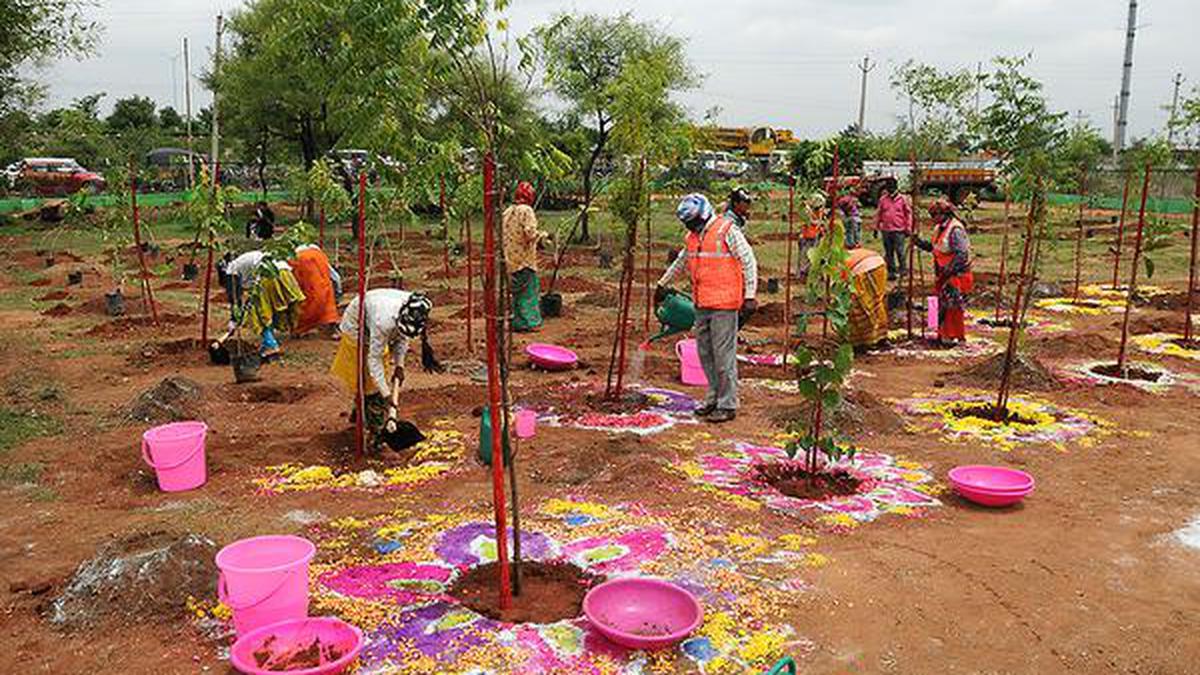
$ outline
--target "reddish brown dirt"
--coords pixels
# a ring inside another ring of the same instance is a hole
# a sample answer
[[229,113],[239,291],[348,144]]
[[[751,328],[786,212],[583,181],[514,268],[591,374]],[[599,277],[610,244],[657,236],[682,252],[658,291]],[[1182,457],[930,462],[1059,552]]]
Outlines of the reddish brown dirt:
[[[32,439],[0,452],[0,465],[35,462],[45,465],[40,491],[0,483],[0,650],[12,672],[81,673],[226,672],[215,644],[193,628],[183,607],[170,606],[133,630],[62,634],[43,620],[44,606],[103,542],[163,527],[201,532],[220,545],[260,533],[306,533],[288,514],[317,511],[326,519],[385,513],[401,507],[417,516],[486,506],[490,496],[489,476],[472,460],[482,388],[463,371],[431,376],[410,365],[400,411],[424,430],[440,421],[468,437],[467,458],[455,474],[411,491],[384,496],[348,491],[263,495],[252,482],[266,466],[288,462],[385,469],[382,461],[355,459],[348,420],[349,399],[326,372],[337,343],[319,338],[286,339],[287,359],[264,366],[262,386],[311,388],[311,393],[296,404],[238,402],[219,395],[233,381],[229,367],[210,367],[202,351],[135,357],[145,344],[195,339],[199,332],[195,301],[169,308],[183,318],[155,330],[140,315],[102,324],[92,335],[81,315],[52,322],[27,309],[0,311],[0,385],[6,409],[35,409],[60,421],[70,434]],[[1040,489],[1018,509],[996,512],[949,499],[920,519],[885,516],[846,535],[822,535],[816,549],[832,561],[827,567],[786,571],[815,589],[791,595],[776,617],[816,646],[800,661],[804,672],[1186,673],[1200,658],[1194,597],[1200,597],[1200,572],[1194,552],[1179,545],[1172,534],[1197,514],[1192,492],[1200,465],[1191,393],[1146,394],[1129,387],[1072,387],[1044,392],[1042,398],[1110,420],[1114,430],[1091,445],[1019,446],[1009,452],[980,441],[946,442],[934,434],[894,428],[861,440],[864,448],[921,463],[943,482],[953,465],[982,463],[1016,466],[1037,476]],[[799,402],[791,396],[744,387],[738,420],[723,426],[681,424],[658,436],[611,435],[542,426],[535,438],[521,444],[516,466],[523,504],[531,510],[548,498],[583,497],[608,504],[626,504],[726,531],[746,531],[772,539],[804,529],[796,519],[766,510],[747,511],[726,506],[667,469],[673,462],[729,448],[736,441],[777,444],[771,413]],[[208,422],[209,481],[201,490],[177,495],[160,494],[137,449],[144,424],[121,422],[118,414],[136,396],[171,374],[193,379],[206,391],[199,414]],[[567,299],[567,318],[549,321],[541,334],[517,336],[512,389],[517,400],[579,379],[591,385],[603,379],[613,323],[613,303],[597,306]],[[898,358],[886,353],[863,358],[857,366],[871,375],[855,382],[890,411],[890,401],[933,390],[950,366],[943,362]],[[1076,333],[1060,338],[1030,339],[1031,351],[1050,364],[1116,353],[1116,316],[1071,317]],[[596,369],[554,375],[522,368],[521,349],[532,340],[569,345]],[[476,345],[466,346],[463,322],[445,320],[462,306],[439,302],[434,344],[445,358],[482,360],[483,321],[476,322]],[[681,386],[670,339],[654,345],[643,370],[645,383],[702,395],[702,390]],[[615,295],[615,283],[600,282],[594,251],[577,250],[562,272],[606,285],[597,295]],[[437,253],[403,257],[412,287],[439,288],[421,270],[438,270]],[[1168,323],[1175,315],[1141,307],[1134,319]],[[777,328],[752,324],[742,332],[756,339],[777,338]],[[8,251],[29,250],[31,239],[0,235]],[[83,288],[98,295],[104,285],[89,275]],[[197,592],[215,602],[214,579]],[[20,283],[0,273],[0,292]],[[222,306],[214,316],[214,334],[225,316]],[[127,307],[140,313],[136,296]]]
[[823,501],[833,497],[857,494],[861,486],[861,481],[845,472],[826,473],[822,472],[811,474],[798,463],[789,462],[769,465],[757,465],[754,469],[754,478],[773,487],[784,495],[807,500]]
[[[1031,355],[1019,353],[1014,356],[1010,371],[1010,385],[1020,390],[1037,391],[1053,391],[1062,385],[1044,364]],[[1002,378],[1006,356],[1002,353],[990,357],[972,366],[949,371],[945,381],[966,387],[987,388],[998,387]]]
[[318,637],[310,643],[285,647],[281,652],[277,652],[279,639],[273,635],[267,637],[260,648],[252,654],[258,668],[274,672],[284,672],[311,669],[340,659],[345,653],[340,645],[323,644]]
[[1002,415],[997,415],[997,406],[990,404],[981,404],[959,408],[953,413],[960,418],[970,418],[1001,422],[1007,424],[1035,424],[1035,421],[1010,410],[1005,410]]
[[53,317],[61,317],[70,315],[73,311],[70,305],[61,302],[48,309],[43,311],[41,315]]
[[465,606],[490,618],[510,623],[552,623],[581,616],[583,599],[589,589],[602,582],[602,578],[587,574],[574,565],[527,562],[521,568],[521,595],[513,597],[513,606],[507,610],[499,610],[497,589],[499,580],[499,565],[491,563],[472,568],[455,580],[447,593]]
[[43,302],[50,301],[57,301],[67,299],[70,295],[68,291],[62,290],[48,293],[36,299]]
[[1160,373],[1132,366],[1121,369],[1117,363],[1096,366],[1091,369],[1094,373],[1108,377],[1116,378],[1126,380],[1146,382],[1158,382],[1162,377]]

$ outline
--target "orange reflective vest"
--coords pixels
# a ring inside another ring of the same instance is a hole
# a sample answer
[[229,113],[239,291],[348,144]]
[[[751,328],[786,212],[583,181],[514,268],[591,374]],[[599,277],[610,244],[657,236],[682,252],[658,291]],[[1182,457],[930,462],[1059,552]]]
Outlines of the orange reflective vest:
[[688,232],[686,239],[688,264],[696,308],[715,310],[740,310],[743,303],[744,279],[741,263],[734,255],[726,243],[727,234],[733,225],[732,221],[718,216],[706,226],[702,233]]
[[[950,247],[950,234],[956,229],[962,230],[965,236],[965,226],[958,220],[953,218],[941,228],[933,243],[933,253],[935,264],[938,270],[948,267],[954,259],[954,253]],[[965,272],[947,278],[946,282],[963,293],[972,292],[974,283],[973,274],[970,268],[970,254],[968,250],[968,267]]]

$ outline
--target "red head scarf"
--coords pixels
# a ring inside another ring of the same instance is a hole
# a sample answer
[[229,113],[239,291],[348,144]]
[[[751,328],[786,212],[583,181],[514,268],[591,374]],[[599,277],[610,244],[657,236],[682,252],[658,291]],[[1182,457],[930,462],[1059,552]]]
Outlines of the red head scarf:
[[938,198],[929,205],[928,210],[929,215],[938,223],[946,217],[954,215],[956,211],[955,207],[950,200],[943,198]]
[[532,185],[526,181],[522,181],[517,184],[514,198],[516,203],[528,205],[532,206],[535,201],[535,191]]

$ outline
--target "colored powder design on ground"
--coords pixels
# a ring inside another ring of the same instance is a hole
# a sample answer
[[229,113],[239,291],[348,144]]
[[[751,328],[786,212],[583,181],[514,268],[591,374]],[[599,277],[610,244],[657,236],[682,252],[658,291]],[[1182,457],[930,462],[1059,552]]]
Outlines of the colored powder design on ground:
[[1135,346],[1144,351],[1155,354],[1193,360],[1200,360],[1200,348],[1190,348],[1178,343],[1183,341],[1183,336],[1178,334],[1162,333],[1149,334],[1133,336],[1130,339]]
[[914,340],[908,341],[906,329],[895,329],[888,332],[888,338],[894,343],[894,348],[882,353],[901,358],[910,358],[949,361],[959,361],[993,355],[1001,351],[1001,346],[990,338],[978,336],[968,336],[968,340],[950,347],[943,347],[930,340],[922,339],[919,332]]
[[[1080,294],[1089,297],[1097,297],[1124,301],[1128,294],[1128,286],[1123,286],[1116,288],[1100,284],[1088,284],[1080,286]],[[1170,290],[1162,287],[1150,285],[1138,284],[1135,298],[1150,299],[1170,294]]]
[[[737,359],[740,362],[752,365],[765,366],[782,366],[784,363],[784,355],[778,354],[738,354]],[[787,363],[791,364],[795,363],[794,355],[789,353],[787,356]]]
[[1105,314],[1123,313],[1126,304],[1124,299],[1116,299],[1104,297],[1081,297],[1078,301],[1068,297],[1054,297],[1036,300],[1035,305],[1038,309],[1050,312],[1088,316],[1097,316]]
[[[495,559],[494,530],[483,511],[412,518],[404,510],[369,518],[344,518],[315,528],[312,537],[321,551],[313,567],[313,612],[337,615],[363,628],[367,641],[361,658],[364,672],[395,673],[609,673],[623,675],[690,670],[714,674],[765,670],[782,655],[802,653],[812,647],[779,619],[796,593],[810,588],[801,575],[829,559],[811,550],[818,541],[804,534],[770,538],[753,529],[731,533],[714,527],[710,515],[676,523],[651,514],[641,505],[607,505],[573,497],[549,499],[523,518],[522,546],[525,560],[570,562],[593,574],[607,576],[646,575],[672,580],[697,595],[710,618],[692,638],[676,649],[647,654],[631,652],[606,640],[581,616],[549,624],[507,624],[476,614],[445,593],[460,574]],[[374,537],[395,537],[404,545],[386,554],[364,543]]]
[[271,494],[320,490],[363,491],[376,491],[408,489],[445,475],[461,466],[465,451],[464,435],[452,428],[450,420],[439,420],[426,433],[426,440],[414,447],[412,458],[407,465],[380,470],[339,471],[330,466],[289,463],[267,467],[264,474],[254,479],[254,484],[264,493]]
[[963,411],[994,404],[996,394],[989,392],[961,390],[922,394],[894,402],[899,413],[917,418],[910,425],[913,429],[939,432],[956,441],[975,440],[1006,451],[1025,444],[1047,444],[1063,452],[1072,443],[1087,447],[1093,446],[1099,438],[1112,432],[1114,428],[1112,423],[1087,412],[1065,408],[1046,400],[1029,396],[1011,396],[1008,409],[1028,422],[1000,422],[975,416],[964,415]]
[[647,407],[642,411],[623,413],[587,412],[576,414],[560,414],[552,409],[538,410],[538,422],[549,426],[568,427],[584,430],[631,433],[644,436],[660,433],[669,429],[680,423],[691,424],[698,423],[693,412],[699,405],[691,396],[673,390],[651,387],[642,387],[630,389],[647,397]]
[[1153,381],[1134,378],[1126,379],[1095,372],[1095,368],[1103,366],[1115,366],[1114,361],[1089,361],[1064,366],[1058,370],[1063,378],[1075,383],[1097,386],[1127,386],[1151,393],[1164,393],[1174,388],[1181,387],[1195,391],[1200,389],[1200,378],[1187,373],[1178,373],[1156,363],[1127,361],[1127,368],[1157,374],[1157,379]]
[[783,448],[737,442],[731,451],[701,456],[695,460],[676,463],[675,468],[696,483],[760,503],[773,511],[809,520],[820,526],[837,530],[849,529],[875,520],[886,514],[916,516],[941,503],[936,496],[941,490],[932,473],[920,465],[896,459],[886,454],[861,451],[852,459],[822,466],[826,469],[844,471],[860,481],[858,493],[819,500],[788,496],[757,477],[756,466],[792,462]]
[[[1069,322],[1057,321],[1047,317],[1029,314],[1026,318],[1023,334],[1032,337],[1039,337],[1067,333],[1074,329]],[[1006,340],[1010,330],[1005,326],[995,326],[990,323],[994,320],[994,314],[990,312],[980,312],[972,311],[967,313],[967,318],[972,329],[984,334],[998,336]],[[1001,321],[1011,321],[1011,313],[1005,310],[1001,315]]]

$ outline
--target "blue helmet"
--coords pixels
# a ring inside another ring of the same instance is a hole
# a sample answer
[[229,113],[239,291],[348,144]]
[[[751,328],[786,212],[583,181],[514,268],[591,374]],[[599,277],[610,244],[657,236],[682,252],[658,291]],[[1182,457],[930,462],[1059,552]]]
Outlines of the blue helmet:
[[686,225],[698,223],[702,226],[708,222],[713,216],[714,212],[712,205],[704,195],[697,193],[693,193],[684,197],[678,205],[676,213],[677,217]]

